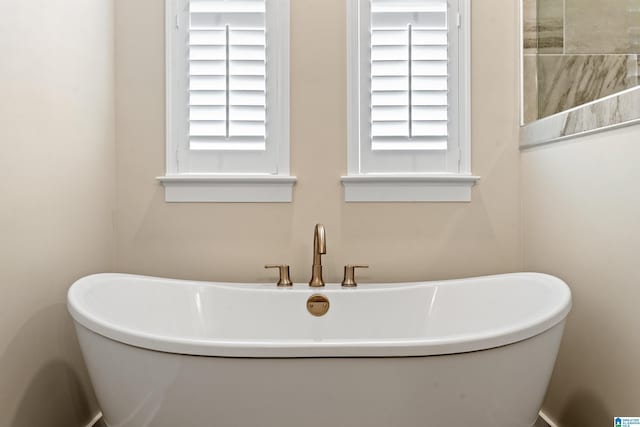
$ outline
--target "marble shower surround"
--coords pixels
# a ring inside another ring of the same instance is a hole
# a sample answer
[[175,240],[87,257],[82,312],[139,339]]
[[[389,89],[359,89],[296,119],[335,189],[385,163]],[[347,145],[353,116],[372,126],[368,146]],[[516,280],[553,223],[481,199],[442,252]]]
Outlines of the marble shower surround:
[[640,0],[565,0],[565,41],[564,52],[568,54],[640,54],[639,46],[640,30]]
[[524,49],[524,54],[531,54],[535,55],[537,53],[538,41],[538,31],[537,4],[536,0],[522,0],[522,23],[523,27],[522,30]]
[[523,14],[523,31],[524,53],[527,54],[550,53],[563,53],[564,27],[564,0],[522,0]]
[[524,123],[530,123],[536,120],[540,117],[538,109],[538,97],[539,93],[538,89],[537,72],[537,55],[525,55],[523,59],[523,68],[522,72],[523,84],[523,115]]
[[523,0],[523,41],[524,45],[523,78],[523,114],[525,124],[540,118],[544,118],[633,87],[638,86],[638,57],[640,41],[640,0]]
[[621,127],[640,124],[640,86],[615,95],[538,120],[522,127],[520,134],[520,148],[527,148],[558,141],[565,140],[572,137],[589,134]]
[[566,0],[524,0],[530,1],[536,4],[537,26],[538,54],[554,54],[563,53],[565,34],[565,16],[564,9]]
[[636,55],[539,55],[537,61],[538,117],[546,117],[628,89],[637,85],[637,77],[638,61]]

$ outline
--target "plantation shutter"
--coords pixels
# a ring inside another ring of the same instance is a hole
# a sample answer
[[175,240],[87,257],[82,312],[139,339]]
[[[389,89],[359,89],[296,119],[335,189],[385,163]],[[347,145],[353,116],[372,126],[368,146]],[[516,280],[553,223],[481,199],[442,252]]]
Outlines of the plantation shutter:
[[265,0],[190,0],[189,5],[189,109],[189,149],[194,150],[264,150],[266,146],[266,33]]
[[370,122],[372,150],[447,150],[450,117],[448,97],[449,64],[448,15],[448,0],[371,0],[371,48],[370,52],[371,78]]

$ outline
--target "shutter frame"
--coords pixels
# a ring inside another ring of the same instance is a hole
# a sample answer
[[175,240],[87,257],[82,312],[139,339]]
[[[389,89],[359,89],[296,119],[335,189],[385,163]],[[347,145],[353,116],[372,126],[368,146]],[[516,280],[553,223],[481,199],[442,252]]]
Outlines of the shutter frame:
[[[194,150],[265,150],[267,132],[266,109],[267,105],[266,68],[266,0],[237,0],[233,1],[211,0],[190,0],[189,5],[189,90],[190,94],[189,109],[189,149]],[[210,65],[209,74],[200,66],[203,61]],[[208,111],[216,113],[208,117],[204,116]]]
[[[371,76],[370,133],[372,150],[446,150],[448,146],[448,62],[448,0],[408,0],[391,2],[387,0],[371,0],[371,41],[370,46]],[[438,111],[434,118],[428,114],[432,108]],[[392,120],[387,116],[393,109]],[[434,62],[438,67],[428,67]]]
[[[371,73],[376,71],[391,72],[399,67],[391,63],[370,64],[371,36],[370,32],[371,16],[371,0],[347,0],[347,18],[348,110],[348,175],[342,177],[346,202],[469,202],[471,198],[471,188],[481,177],[471,175],[470,100],[470,23],[471,0],[448,0],[449,54],[449,73],[440,63],[419,64],[421,71],[428,71],[432,76],[449,75],[449,107],[447,113],[449,139],[446,150],[399,150],[391,146],[373,150],[371,139],[371,120],[374,116],[370,108]],[[432,110],[419,110],[420,106],[416,114],[442,119],[442,111]],[[405,0],[386,0],[387,4],[398,4]],[[383,114],[375,114],[376,120],[382,120]],[[427,0],[423,4],[432,3]]]
[[[166,115],[167,141],[166,146],[167,176],[187,175],[191,176],[211,174],[216,176],[263,175],[289,177],[290,173],[289,143],[290,135],[289,118],[290,114],[289,55],[290,0],[260,0],[266,3],[265,23],[267,52],[266,111],[254,111],[247,116],[250,127],[255,130],[254,121],[269,123],[266,137],[256,143],[253,136],[248,136],[239,144],[229,144],[227,140],[215,146],[209,137],[193,136],[191,145],[189,135],[191,114],[195,120],[206,119],[212,110],[207,110],[207,103],[201,99],[201,105],[189,112],[189,48],[190,0],[166,0],[166,66],[167,104]],[[197,61],[192,64],[191,72],[194,77],[206,77],[215,74],[224,75],[223,68],[213,62]],[[232,107],[230,113],[235,114],[244,107]]]

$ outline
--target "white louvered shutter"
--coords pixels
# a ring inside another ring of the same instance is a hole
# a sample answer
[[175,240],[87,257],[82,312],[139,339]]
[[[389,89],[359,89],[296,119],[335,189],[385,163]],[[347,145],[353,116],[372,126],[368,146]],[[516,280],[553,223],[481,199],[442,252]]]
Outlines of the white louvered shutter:
[[373,150],[447,150],[449,135],[449,61],[448,0],[371,0],[370,93],[370,136]]
[[267,126],[266,113],[267,100],[266,65],[266,0],[190,0],[189,7],[188,59],[189,63],[189,149],[196,150],[264,150],[266,145]]

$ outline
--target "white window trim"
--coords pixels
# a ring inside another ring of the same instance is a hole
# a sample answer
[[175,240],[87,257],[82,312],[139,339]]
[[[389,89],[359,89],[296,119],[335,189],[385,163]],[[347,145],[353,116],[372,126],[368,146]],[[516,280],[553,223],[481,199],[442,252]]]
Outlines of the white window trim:
[[363,31],[368,32],[370,28],[363,28],[360,4],[361,0],[347,0],[347,44],[348,86],[348,175],[341,178],[345,191],[345,202],[471,202],[471,189],[481,178],[471,174],[471,85],[470,58],[471,38],[470,0],[451,0],[459,2],[459,44],[458,48],[460,76],[459,81],[459,148],[461,152],[458,173],[434,174],[372,174],[362,173],[360,148],[361,110],[362,106],[361,79],[361,70],[367,58],[361,58],[361,35]]
[[270,123],[269,135],[277,145],[277,174],[228,174],[215,173],[205,174],[179,173],[178,145],[181,135],[175,124],[175,85],[173,80],[177,28],[181,25],[186,25],[185,8],[187,0],[166,0],[165,45],[166,65],[166,174],[157,178],[165,188],[165,201],[170,202],[220,202],[243,203],[262,202],[287,203],[293,201],[293,188],[297,180],[295,176],[290,176],[290,131],[289,127],[290,107],[290,36],[290,0],[267,0],[267,7],[272,11],[267,14],[267,28],[278,28],[273,37],[269,60],[277,63],[278,75],[277,81],[270,84],[270,105],[278,106],[275,115],[281,119]]
[[296,177],[273,175],[266,176],[258,175],[254,176],[244,175],[233,176],[229,175],[214,177],[207,175],[193,175],[189,176],[179,175],[174,175],[157,178],[164,184],[166,201],[173,202],[221,202],[244,203],[273,202],[292,202],[292,188],[296,181]]

